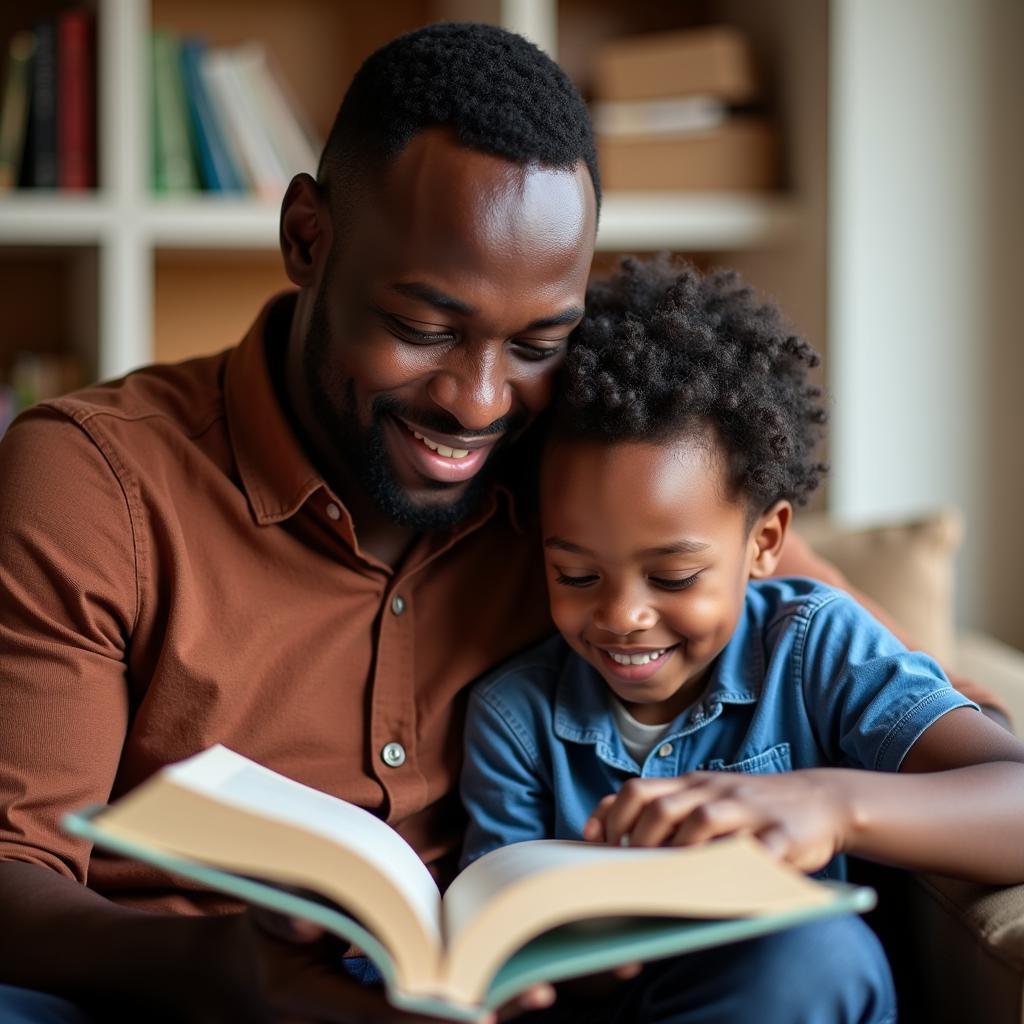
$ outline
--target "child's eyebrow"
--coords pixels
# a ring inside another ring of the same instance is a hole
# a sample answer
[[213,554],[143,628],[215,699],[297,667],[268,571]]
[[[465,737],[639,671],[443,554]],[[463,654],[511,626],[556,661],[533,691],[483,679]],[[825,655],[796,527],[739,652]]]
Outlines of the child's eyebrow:
[[[709,543],[690,539],[685,539],[668,544],[650,548],[637,552],[638,557],[647,557],[677,554],[694,554],[705,551],[710,547]],[[571,553],[592,557],[596,554],[589,549],[557,536],[552,536],[545,539],[544,548],[556,548]]]

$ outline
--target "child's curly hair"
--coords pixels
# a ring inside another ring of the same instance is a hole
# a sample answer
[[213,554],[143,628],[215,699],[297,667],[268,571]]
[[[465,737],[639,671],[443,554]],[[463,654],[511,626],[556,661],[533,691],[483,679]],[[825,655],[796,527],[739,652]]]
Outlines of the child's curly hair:
[[557,415],[557,435],[592,439],[663,441],[680,435],[709,436],[724,450],[734,490],[746,496],[757,513],[784,498],[803,505],[828,469],[812,456],[828,420],[820,389],[808,383],[807,372],[821,361],[809,344],[789,330],[776,306],[764,302],[731,270],[704,275],[692,265],[661,255],[652,259],[624,258],[611,278],[593,283],[588,291],[586,316],[573,333]]

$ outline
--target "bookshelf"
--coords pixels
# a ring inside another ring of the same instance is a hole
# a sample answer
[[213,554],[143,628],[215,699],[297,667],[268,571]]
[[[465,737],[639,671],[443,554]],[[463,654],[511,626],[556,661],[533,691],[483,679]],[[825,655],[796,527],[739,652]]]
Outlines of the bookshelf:
[[[241,19],[238,7],[227,0],[96,0],[99,187],[92,194],[45,195],[26,190],[0,197],[0,252],[49,251],[71,271],[83,247],[92,253],[94,296],[75,295],[83,317],[92,316],[93,349],[86,360],[88,374],[108,378],[156,359],[175,359],[224,347],[240,336],[267,295],[287,283],[276,256],[279,208],[275,203],[203,193],[185,198],[156,196],[150,192],[148,35],[152,25],[203,35],[214,45],[259,38],[269,47],[304,111],[325,136],[347,81],[364,56],[387,38],[428,21],[446,18],[492,21],[528,35],[570,66],[582,64],[579,42],[622,30],[622,5],[610,2],[583,4],[570,0],[400,0],[370,9],[355,0],[298,0],[285,6],[273,0],[252,0]],[[800,292],[815,330],[824,323],[821,255],[811,223],[819,219],[799,189],[779,194],[607,193],[597,247],[604,253],[667,249],[699,254],[706,261],[736,264],[777,293]],[[644,1],[635,4],[635,31],[666,26],[665,6]],[[772,0],[793,21],[806,21],[806,5],[797,0]],[[707,3],[683,3],[667,24],[686,25],[691,8],[707,17]],[[14,303],[16,321],[26,319],[26,305],[39,297],[0,298],[0,313]],[[743,4],[721,3],[722,16],[744,22]],[[30,2],[22,25],[52,6]],[[0,352],[21,339],[3,333]],[[81,350],[82,340],[64,335],[66,347]],[[562,52],[557,39],[569,40]]]

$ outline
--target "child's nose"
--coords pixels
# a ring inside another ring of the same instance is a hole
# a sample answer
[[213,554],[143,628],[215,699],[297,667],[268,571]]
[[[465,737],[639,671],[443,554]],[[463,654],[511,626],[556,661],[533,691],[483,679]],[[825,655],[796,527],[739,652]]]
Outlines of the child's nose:
[[627,591],[608,595],[606,599],[600,603],[593,616],[594,625],[601,630],[620,636],[625,636],[634,632],[651,628],[655,624],[657,617],[655,611],[644,601],[631,597]]

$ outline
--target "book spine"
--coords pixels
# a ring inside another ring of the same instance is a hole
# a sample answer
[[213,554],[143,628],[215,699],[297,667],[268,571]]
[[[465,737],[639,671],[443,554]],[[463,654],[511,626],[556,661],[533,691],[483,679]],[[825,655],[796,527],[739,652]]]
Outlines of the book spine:
[[277,156],[279,165],[286,180],[301,172],[316,174],[319,157],[319,147],[314,145],[297,112],[297,108],[289,100],[281,84],[272,72],[264,47],[255,44],[236,49],[236,68],[244,90],[251,100],[251,104],[260,115],[265,132]]
[[199,65],[200,78],[208,96],[218,125],[221,130],[221,138],[239,177],[242,187],[249,190],[254,184],[252,173],[244,154],[228,86],[225,81],[224,55],[222,51],[208,50],[201,54]]
[[250,170],[256,191],[264,199],[279,201],[287,185],[288,179],[271,142],[267,134],[254,98],[248,90],[240,61],[242,54],[236,50],[230,50],[218,55],[222,61],[221,83],[232,114],[240,143]]
[[95,183],[95,155],[94,36],[91,16],[87,11],[76,9],[60,14],[57,25],[58,49],[57,67],[58,89],[58,163],[59,183],[62,188],[77,190],[92,188]]
[[203,186],[212,191],[236,191],[245,187],[226,145],[224,135],[200,72],[204,44],[198,40],[187,40],[182,44],[181,57],[181,68],[193,129]]
[[36,39],[36,50],[32,73],[32,92],[30,125],[31,145],[29,156],[29,181],[34,187],[55,188],[58,184],[57,141],[57,50],[56,23],[51,19],[45,19],[38,22],[35,29]]
[[199,186],[193,161],[189,122],[181,73],[180,42],[173,34],[158,30],[153,33],[152,41],[155,130],[155,168],[154,181],[157,191],[193,191]]
[[15,34],[9,42],[6,82],[0,114],[0,191],[11,190],[17,186],[23,157],[29,113],[29,89],[30,67],[35,47],[35,36],[30,32],[23,31]]

